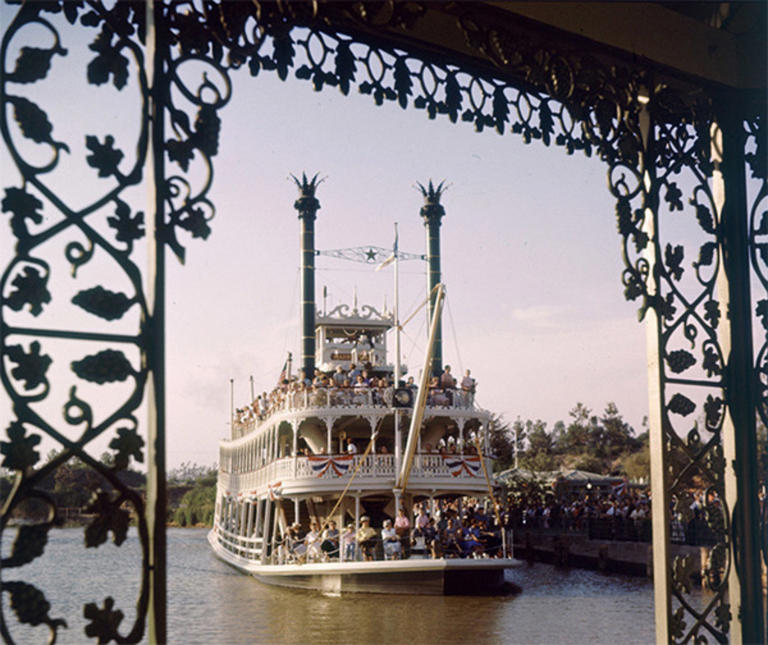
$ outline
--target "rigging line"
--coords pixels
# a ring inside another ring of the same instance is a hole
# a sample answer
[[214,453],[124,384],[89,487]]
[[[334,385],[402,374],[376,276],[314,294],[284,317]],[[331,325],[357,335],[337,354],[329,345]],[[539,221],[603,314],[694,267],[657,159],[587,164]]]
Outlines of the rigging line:
[[462,360],[457,340],[456,331],[451,308],[450,301],[446,296],[445,301],[446,301],[449,318],[453,338],[457,357],[459,365],[459,370],[458,374],[463,376],[464,372],[463,362]]
[[400,325],[401,331],[407,323],[427,304],[429,303],[432,293],[437,289],[437,285],[428,295],[426,299],[424,299],[417,309],[412,312]]
[[[409,359],[416,346],[418,342],[418,338],[423,327],[426,321],[423,320],[421,325],[417,331],[415,339],[408,334],[404,331],[402,332],[411,343],[411,347],[409,351],[405,354],[405,358]],[[417,349],[423,349],[423,345],[419,345]]]

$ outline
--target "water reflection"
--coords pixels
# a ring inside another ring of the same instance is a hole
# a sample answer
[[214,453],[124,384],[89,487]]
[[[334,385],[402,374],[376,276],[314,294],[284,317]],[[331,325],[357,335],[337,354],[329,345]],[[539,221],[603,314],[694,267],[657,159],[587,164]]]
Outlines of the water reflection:
[[[381,595],[346,595],[334,598],[315,593],[269,587],[237,572],[211,555],[203,530],[175,529],[169,530],[169,642],[195,645],[269,643],[287,644],[404,643],[457,643],[642,644],[654,641],[652,589],[650,581],[579,570],[560,570],[541,563],[508,572],[508,579],[523,588],[520,594],[494,597],[436,597]],[[54,531],[45,556],[16,575],[44,589],[52,606],[51,616],[65,616],[70,628],[61,632],[60,643],[86,643],[82,605],[87,602],[102,604],[105,595],[112,595],[126,615],[124,632],[134,615],[137,583],[134,566],[140,550],[134,533],[120,549],[106,544],[97,550],[83,548],[82,528]],[[19,643],[45,643],[45,633],[38,628],[13,629]]]

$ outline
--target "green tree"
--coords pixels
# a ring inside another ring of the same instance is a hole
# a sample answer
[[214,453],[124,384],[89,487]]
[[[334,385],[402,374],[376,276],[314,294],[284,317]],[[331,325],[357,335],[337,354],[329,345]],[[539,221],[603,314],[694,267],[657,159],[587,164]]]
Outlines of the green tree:
[[514,462],[514,433],[502,415],[493,415],[489,424],[490,432],[489,440],[491,451],[495,457],[493,465],[494,472],[498,472],[510,468]]
[[634,431],[632,427],[624,421],[615,403],[609,402],[606,406],[601,422],[602,431],[601,438],[604,454],[609,457],[614,457],[625,451],[631,452],[638,449],[640,446],[639,442],[633,437]]
[[590,440],[591,410],[579,401],[576,406],[568,412],[572,420],[566,428],[564,447],[568,453],[580,453],[587,452]]

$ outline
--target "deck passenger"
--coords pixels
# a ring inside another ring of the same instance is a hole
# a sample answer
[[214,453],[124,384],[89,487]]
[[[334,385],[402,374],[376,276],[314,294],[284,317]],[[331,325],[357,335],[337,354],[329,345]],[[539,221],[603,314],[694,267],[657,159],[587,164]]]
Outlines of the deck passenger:
[[383,545],[385,559],[390,560],[400,558],[402,551],[401,543],[391,520],[388,519],[384,521],[381,534]]
[[326,560],[339,557],[339,532],[334,521],[330,520],[326,529],[323,531],[322,536],[321,549],[323,553],[323,559]]
[[370,526],[370,520],[367,516],[363,516],[360,520],[361,525],[357,532],[357,536],[356,536],[359,549],[363,556],[364,560],[369,561],[373,561],[373,552],[376,542],[376,530]]
[[453,558],[460,557],[462,552],[458,539],[458,534],[459,528],[456,526],[455,521],[452,517],[448,517],[446,524],[446,527],[441,536],[441,549],[445,557]]
[[355,533],[353,524],[348,524],[341,536],[341,540],[344,551],[344,561],[351,561],[355,560]]
[[320,528],[317,522],[313,521],[310,525],[310,531],[305,535],[304,542],[306,546],[306,556],[307,560],[311,561],[319,559],[321,554],[320,550],[321,538]]
[[408,558],[410,545],[409,540],[411,524],[404,508],[400,508],[394,523],[394,528],[403,548],[403,552]]

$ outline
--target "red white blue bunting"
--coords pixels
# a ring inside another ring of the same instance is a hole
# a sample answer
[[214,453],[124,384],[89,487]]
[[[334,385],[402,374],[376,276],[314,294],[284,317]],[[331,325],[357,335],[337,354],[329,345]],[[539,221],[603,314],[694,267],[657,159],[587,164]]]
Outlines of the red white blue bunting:
[[443,459],[450,472],[454,477],[458,477],[465,472],[472,477],[477,477],[480,470],[480,456],[474,455],[459,457],[444,454]]
[[282,498],[282,482],[278,482],[273,484],[268,485],[268,492],[270,500],[274,501]]
[[348,470],[354,459],[353,455],[332,456],[316,455],[308,456],[309,464],[318,477],[322,477],[329,470],[339,477],[343,476]]

